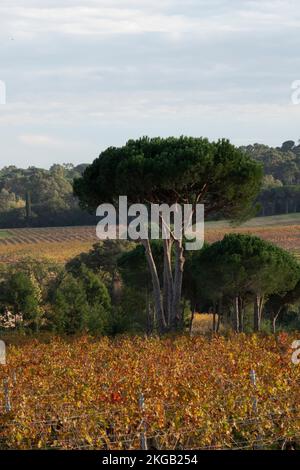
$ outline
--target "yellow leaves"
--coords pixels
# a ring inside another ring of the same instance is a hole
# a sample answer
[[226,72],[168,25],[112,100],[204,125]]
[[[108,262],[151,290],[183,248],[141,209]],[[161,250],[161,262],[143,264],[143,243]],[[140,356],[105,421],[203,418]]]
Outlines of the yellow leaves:
[[40,449],[42,449],[43,445],[44,444],[42,440],[39,440],[37,444],[37,448]]
[[[26,341],[23,345],[8,348],[9,366],[0,370],[0,381],[9,376],[10,396],[13,410],[11,414],[0,414],[1,437],[5,436],[6,445],[11,448],[106,448],[111,449],[138,448],[142,419],[148,435],[161,435],[161,445],[171,449],[177,436],[181,444],[196,447],[215,445],[225,447],[239,441],[254,442],[257,435],[261,438],[271,439],[279,435],[293,435],[299,427],[295,410],[299,408],[300,401],[299,392],[300,368],[288,368],[281,360],[277,345],[272,338],[235,335],[229,338],[215,338],[211,339],[179,337],[165,339],[132,337],[106,338],[96,341],[86,336],[71,341],[55,338],[46,344],[34,340]],[[254,368],[256,372],[258,386],[251,385],[250,372]],[[145,398],[145,409],[141,410],[138,399],[141,392]],[[293,339],[285,337],[279,340],[286,344]],[[252,405],[257,398],[257,414]],[[17,369],[16,382],[11,378]]]
[[92,444],[93,443],[93,439],[90,435],[86,434],[83,436],[86,441],[88,444]]
[[22,444],[21,443],[23,440],[23,436],[20,432],[16,432],[15,437],[16,440],[18,444]]

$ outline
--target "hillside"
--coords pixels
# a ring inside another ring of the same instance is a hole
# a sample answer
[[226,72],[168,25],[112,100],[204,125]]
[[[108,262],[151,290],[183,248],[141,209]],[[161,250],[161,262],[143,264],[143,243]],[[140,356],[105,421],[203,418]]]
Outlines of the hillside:
[[[31,228],[0,230],[0,262],[12,262],[25,256],[45,257],[62,263],[82,252],[88,250],[92,245],[98,241],[95,231],[95,226],[82,226],[80,227],[67,227]],[[254,234],[272,242],[300,256],[300,213],[255,218],[238,227],[232,227],[228,222],[222,221],[206,223],[205,240],[210,243],[223,238],[226,233],[231,232],[249,233]]]

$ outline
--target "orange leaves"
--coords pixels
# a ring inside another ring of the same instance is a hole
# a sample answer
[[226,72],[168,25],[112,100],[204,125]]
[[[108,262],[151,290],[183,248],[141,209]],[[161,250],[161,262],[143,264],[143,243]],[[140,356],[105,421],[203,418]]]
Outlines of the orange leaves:
[[[141,423],[149,436],[156,435],[162,448],[172,448],[176,445],[195,447],[208,446],[229,447],[240,441],[252,444],[258,434],[265,439],[275,439],[284,434],[291,436],[298,433],[300,404],[299,388],[300,368],[290,364],[289,353],[285,353],[285,361],[281,356],[281,350],[287,351],[295,338],[289,335],[280,336],[277,342],[271,337],[234,335],[229,338],[215,337],[210,340],[200,337],[189,338],[185,336],[163,339],[134,337],[104,338],[98,341],[83,337],[68,342],[58,338],[46,343],[28,340],[21,346],[8,347],[8,365],[0,369],[0,385],[5,377],[9,377],[9,389],[12,413],[8,415],[0,408],[0,420],[1,436],[5,436],[5,445],[10,448],[99,448],[116,449],[139,448]],[[250,369],[255,369],[257,380],[256,387],[251,384]],[[145,396],[145,410],[139,406],[140,392]],[[254,397],[257,399],[257,415],[253,409]],[[3,392],[0,386],[0,402],[3,402]]]
[[113,403],[120,403],[122,400],[122,396],[120,392],[112,392],[110,398],[110,402]]

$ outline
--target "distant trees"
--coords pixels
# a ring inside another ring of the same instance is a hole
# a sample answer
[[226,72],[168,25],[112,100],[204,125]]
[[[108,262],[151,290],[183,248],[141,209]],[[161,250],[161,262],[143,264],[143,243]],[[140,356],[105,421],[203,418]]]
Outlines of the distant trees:
[[[127,195],[129,203],[179,204],[190,203],[195,211],[196,203],[203,203],[207,214],[235,218],[243,217],[251,211],[253,200],[260,188],[262,174],[260,166],[225,140],[210,143],[207,139],[182,137],[164,139],[158,138],[150,139],[146,137],[135,141],[131,139],[123,148],[109,148],[85,170],[83,176],[74,182],[74,192],[79,198],[81,207],[93,211],[99,204],[111,202],[117,204],[119,195]],[[163,241],[165,275],[160,277],[153,255],[149,240],[141,237],[151,275],[157,321],[161,332],[181,328],[183,324],[183,311],[181,303],[182,283],[184,267],[184,246],[182,238],[176,237],[169,226],[170,238]],[[174,264],[170,261],[174,250]]]
[[[85,210],[81,210],[76,199],[73,195],[72,180],[80,178],[89,165],[85,164],[74,165],[66,162],[66,164],[53,164],[49,170],[33,167],[25,169],[18,168],[13,165],[0,169],[0,228],[25,227],[76,225],[95,224],[97,219]],[[281,146],[273,148],[262,144],[257,144],[239,147],[239,151],[263,166],[264,177],[262,190],[259,194],[257,200],[261,207],[260,215],[267,215],[282,214],[300,211],[300,144],[288,139]],[[225,216],[219,211],[213,211],[206,216],[210,218],[219,218]]]
[[275,180],[279,180],[285,185],[300,184],[300,145],[295,145],[295,142],[291,141],[286,141],[279,147],[274,148],[266,145],[258,144],[250,145],[241,147],[241,150],[255,160],[263,164],[264,172],[265,175],[272,175]]
[[258,162],[262,163],[264,170],[264,182],[262,190],[258,197],[258,201],[261,206],[260,215],[269,215],[282,214],[300,211],[300,144],[296,145],[294,141],[288,140],[279,147],[274,148],[266,145],[257,144],[241,147],[241,150]]
[[300,185],[270,185],[262,190],[258,198],[258,201],[261,206],[261,215],[266,216],[280,214],[286,214],[298,212],[300,211]]
[[26,169],[19,169],[13,166],[3,168],[0,172],[0,227],[37,226],[66,225],[71,225],[91,223],[95,221],[93,217],[79,209],[78,204],[73,194],[72,184],[73,178],[78,177],[87,165],[79,165],[77,168],[72,165],[53,165],[50,170],[46,170],[33,167]]
[[0,192],[0,213],[2,212],[6,212],[19,207],[24,207],[24,202],[18,200],[15,194],[10,192],[4,188],[2,188]]

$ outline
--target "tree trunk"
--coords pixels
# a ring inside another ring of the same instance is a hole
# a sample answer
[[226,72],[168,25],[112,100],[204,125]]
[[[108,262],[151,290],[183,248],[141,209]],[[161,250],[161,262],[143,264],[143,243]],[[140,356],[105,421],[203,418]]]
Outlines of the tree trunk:
[[152,312],[149,294],[147,289],[146,294],[146,306],[147,324],[147,335],[151,335],[153,333],[154,325]]
[[239,296],[237,296],[235,297],[234,306],[234,327],[236,332],[238,333],[240,328],[239,319],[240,319],[239,312]]
[[148,239],[141,240],[141,241],[145,249],[146,256],[147,260],[150,270],[152,281],[155,306],[159,331],[160,333],[164,333],[166,331],[167,327],[163,306],[161,295],[160,283],[155,263],[152,252],[150,243]]
[[263,305],[263,296],[256,294],[254,302],[254,332],[259,332],[261,329],[262,309]]
[[111,292],[112,290],[112,301],[113,305],[119,305],[121,301],[122,295],[122,280],[120,275],[118,271],[116,270],[114,270],[112,278],[112,287]]
[[241,297],[239,297],[239,332],[243,332],[244,330],[244,308],[243,301]]
[[216,333],[218,333],[220,328],[221,318],[221,317],[223,314],[223,300],[222,296],[219,300],[218,305],[218,316],[216,329]]
[[193,323],[195,315],[196,310],[195,307],[194,307],[192,311],[192,313],[190,321],[189,332],[190,336],[192,335],[193,325]]
[[258,332],[260,329],[259,309],[258,302],[258,296],[255,296],[254,305],[254,310],[253,315],[254,313],[254,332]]
[[32,216],[31,201],[31,194],[29,190],[27,191],[26,192],[26,222],[28,227],[30,225],[30,221]]
[[174,296],[173,287],[173,280],[172,267],[171,258],[172,244],[172,240],[163,240],[164,250],[164,284],[163,288],[164,310],[166,319],[169,326],[171,321],[172,316],[172,312],[173,294]]
[[170,325],[171,329],[176,329],[182,326],[183,322],[183,314],[180,303],[181,303],[182,284],[183,276],[183,270],[185,261],[184,254],[184,250],[182,240],[175,240],[175,271],[173,287],[173,299],[171,320]]
[[[175,330],[183,326],[183,310],[181,304],[183,274],[183,270],[185,261],[183,244],[181,239],[171,240],[167,239],[163,240],[164,252],[163,286],[162,291],[155,261],[153,257],[150,240],[140,240],[145,249],[147,260],[151,274],[156,314],[160,333]],[[174,276],[172,270],[172,247],[174,243],[175,250]]]
[[272,319],[273,331],[274,335],[276,335],[276,323],[278,318],[281,311],[281,307],[277,312],[278,313],[273,312],[273,321]]

